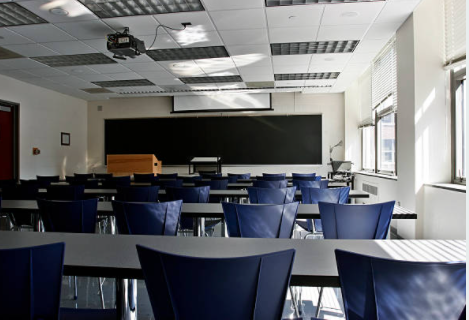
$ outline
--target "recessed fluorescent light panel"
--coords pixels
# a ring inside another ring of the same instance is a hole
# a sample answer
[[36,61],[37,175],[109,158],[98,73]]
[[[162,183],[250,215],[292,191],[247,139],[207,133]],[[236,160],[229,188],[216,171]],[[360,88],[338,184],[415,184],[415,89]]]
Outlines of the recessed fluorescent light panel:
[[34,24],[49,23],[43,19],[16,3],[12,2],[7,2],[5,3],[0,3],[0,27],[10,26],[29,25]]
[[128,16],[160,14],[196,11],[204,11],[204,8],[200,0],[104,0],[80,0],[86,7],[100,18],[107,18]]
[[150,81],[146,79],[136,79],[134,80],[123,80],[107,81],[103,81],[91,82],[94,84],[103,87],[126,87],[147,86],[154,86],[155,84]]
[[319,54],[342,53],[350,53],[354,51],[359,42],[358,40],[350,40],[346,41],[328,41],[306,42],[284,43],[275,43],[271,44],[271,49],[272,55],[287,55],[310,54]]
[[164,49],[150,50],[146,51],[147,55],[156,61],[166,61],[187,60],[206,59],[210,58],[214,58],[229,57],[228,53],[224,46],[213,46],[211,47],[202,47],[186,48],[168,49]]
[[386,1],[384,0],[266,0],[266,7],[279,6],[304,5],[313,4],[331,4],[350,3],[369,2],[373,2]]
[[179,78],[179,81],[180,80],[186,84],[194,84],[211,83],[215,83],[236,82],[243,82],[242,78],[239,76],[215,76],[213,77],[189,77]]
[[30,58],[48,66],[53,67],[78,66],[83,65],[108,64],[114,64],[118,62],[101,53],[93,53],[91,54],[63,55],[46,56],[36,57]]
[[282,81],[303,80],[322,80],[335,79],[339,76],[340,72],[331,72],[327,73],[307,73],[285,74],[275,74],[274,77],[276,81]]

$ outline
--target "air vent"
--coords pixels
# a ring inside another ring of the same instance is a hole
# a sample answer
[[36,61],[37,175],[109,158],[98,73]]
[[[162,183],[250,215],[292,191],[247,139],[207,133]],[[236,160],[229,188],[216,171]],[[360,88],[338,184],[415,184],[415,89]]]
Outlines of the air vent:
[[371,2],[381,2],[386,0],[266,0],[266,7],[281,6],[303,5],[316,4],[333,4],[350,3]]
[[21,58],[24,57],[20,55],[7,49],[0,47],[0,59],[8,59]]
[[154,86],[154,83],[146,79],[137,79],[133,80],[123,80],[107,81],[103,81],[91,82],[94,84],[103,87],[126,87],[147,86]]
[[167,61],[188,60],[192,60],[213,58],[230,57],[224,46],[213,46],[211,47],[200,47],[188,48],[166,49],[149,50],[145,53],[154,60],[157,61]]
[[265,82],[246,82],[246,86],[249,88],[261,88],[270,87],[274,87],[274,82],[272,81],[267,81]]
[[44,56],[31,58],[32,59],[51,67],[77,66],[84,65],[109,64],[116,64],[117,62],[105,55],[101,53],[93,53],[89,54],[65,55]]
[[305,42],[283,43],[275,43],[271,44],[271,49],[272,55],[287,55],[310,54],[319,54],[342,53],[350,53],[354,51],[359,42],[358,40],[349,40],[345,41],[325,41]]
[[186,84],[193,84],[212,83],[216,83],[237,82],[243,82],[242,78],[239,76],[215,76],[213,77],[191,77],[179,78],[179,81],[180,80]]
[[362,183],[362,189],[363,191],[371,194],[377,196],[378,194],[378,187],[370,184],[364,183]]
[[97,94],[108,93],[112,93],[114,92],[104,88],[88,88],[86,89],[81,89],[81,90],[90,94]]
[[160,14],[181,12],[200,11],[204,11],[204,7],[199,0],[140,0],[136,1],[126,0],[114,0],[110,1],[96,0],[80,0],[86,7],[100,18],[107,18],[127,16],[146,15]]
[[276,81],[282,81],[303,80],[324,80],[337,79],[340,73],[338,72],[331,72],[327,73],[308,73],[286,74],[275,74],[274,77]]
[[47,21],[38,16],[16,3],[12,2],[7,2],[3,3],[0,3],[0,27],[9,26],[29,25],[33,24],[37,24],[48,23]]

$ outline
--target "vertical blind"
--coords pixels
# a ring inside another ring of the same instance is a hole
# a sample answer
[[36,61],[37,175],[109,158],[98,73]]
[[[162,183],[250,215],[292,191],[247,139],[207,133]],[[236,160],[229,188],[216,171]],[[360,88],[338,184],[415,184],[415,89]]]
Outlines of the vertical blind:
[[377,109],[378,113],[391,110],[394,111],[397,109],[397,68],[396,45],[395,38],[392,38],[377,57],[373,60],[371,70],[371,80],[372,108],[373,110]]
[[445,0],[445,43],[446,65],[449,65],[462,59],[465,59],[466,51],[466,0]]

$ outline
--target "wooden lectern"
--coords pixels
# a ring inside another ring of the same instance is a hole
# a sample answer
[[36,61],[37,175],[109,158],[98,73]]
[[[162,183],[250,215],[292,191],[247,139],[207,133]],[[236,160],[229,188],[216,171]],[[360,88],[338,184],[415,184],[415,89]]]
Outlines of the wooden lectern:
[[129,154],[127,155],[107,155],[107,172],[111,173],[115,176],[130,176],[134,173],[162,173],[162,162],[157,159],[155,155],[149,154],[141,154],[137,155],[133,154]]

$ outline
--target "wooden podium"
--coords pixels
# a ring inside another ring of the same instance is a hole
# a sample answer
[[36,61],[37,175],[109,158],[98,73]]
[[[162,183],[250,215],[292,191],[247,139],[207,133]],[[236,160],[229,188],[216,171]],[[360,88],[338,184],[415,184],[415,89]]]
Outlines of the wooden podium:
[[141,154],[135,155],[130,154],[126,155],[107,155],[107,172],[111,173],[115,176],[130,176],[134,173],[162,173],[162,162],[157,159],[155,155],[149,154]]

